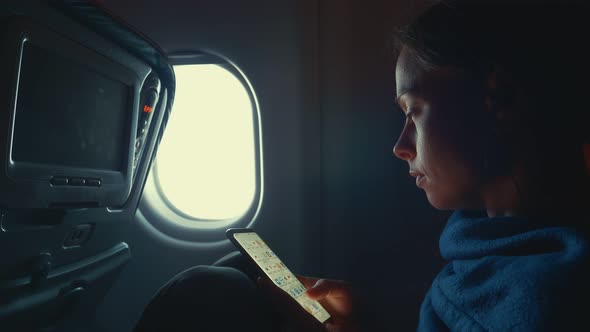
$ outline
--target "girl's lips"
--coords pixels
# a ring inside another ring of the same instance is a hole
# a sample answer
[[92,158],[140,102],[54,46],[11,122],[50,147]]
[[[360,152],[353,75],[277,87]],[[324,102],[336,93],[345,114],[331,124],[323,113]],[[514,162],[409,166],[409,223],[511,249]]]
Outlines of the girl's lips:
[[415,177],[416,179],[416,186],[420,187],[420,186],[424,179],[424,174],[417,172],[413,170],[410,170],[409,172],[410,176]]
[[424,175],[421,174],[416,176],[416,186],[420,188],[424,178]]

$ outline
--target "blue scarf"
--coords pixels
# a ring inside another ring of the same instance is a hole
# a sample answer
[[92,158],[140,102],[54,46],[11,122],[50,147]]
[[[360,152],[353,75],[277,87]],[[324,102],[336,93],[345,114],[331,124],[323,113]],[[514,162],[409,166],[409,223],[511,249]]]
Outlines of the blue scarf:
[[589,244],[586,238],[572,228],[556,226],[559,222],[513,217],[498,217],[490,218],[481,213],[458,211],[451,216],[441,235],[439,244],[442,257],[450,261],[436,277],[421,307],[418,331],[590,331],[590,298],[588,290],[590,282],[588,271]]

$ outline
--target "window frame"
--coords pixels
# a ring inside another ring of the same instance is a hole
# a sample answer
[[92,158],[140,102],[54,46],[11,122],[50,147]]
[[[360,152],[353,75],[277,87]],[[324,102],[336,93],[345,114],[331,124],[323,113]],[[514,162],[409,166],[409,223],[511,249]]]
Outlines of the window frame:
[[263,152],[260,110],[257,98],[252,86],[242,71],[232,62],[216,54],[190,51],[169,54],[169,60],[172,65],[191,65],[206,64],[217,65],[229,71],[242,85],[250,98],[252,113],[255,161],[255,185],[253,198],[251,204],[241,216],[223,220],[195,218],[182,211],[169,201],[162,189],[158,177],[157,154],[154,160],[147,179],[138,209],[144,220],[164,236],[187,243],[199,243],[226,242],[225,230],[230,227],[251,227],[255,222],[263,201]]

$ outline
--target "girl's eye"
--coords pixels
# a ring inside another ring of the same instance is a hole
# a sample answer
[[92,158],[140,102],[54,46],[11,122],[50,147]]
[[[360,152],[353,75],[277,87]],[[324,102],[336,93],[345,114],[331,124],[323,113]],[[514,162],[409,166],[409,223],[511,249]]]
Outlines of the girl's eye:
[[413,120],[414,113],[412,112],[407,112],[406,115],[405,121],[406,125],[410,125],[413,126],[414,124],[414,118]]

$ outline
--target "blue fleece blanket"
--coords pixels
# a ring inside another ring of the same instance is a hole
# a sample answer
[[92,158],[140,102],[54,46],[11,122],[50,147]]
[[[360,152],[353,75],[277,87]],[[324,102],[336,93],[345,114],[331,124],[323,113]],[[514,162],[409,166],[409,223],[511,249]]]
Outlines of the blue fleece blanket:
[[442,256],[450,261],[436,277],[421,307],[418,331],[590,331],[590,301],[588,290],[588,263],[589,245],[585,237],[571,228],[555,226],[561,224],[554,220],[535,220],[513,217],[499,217],[489,218],[482,213],[459,211],[452,215],[442,233],[439,244]]

